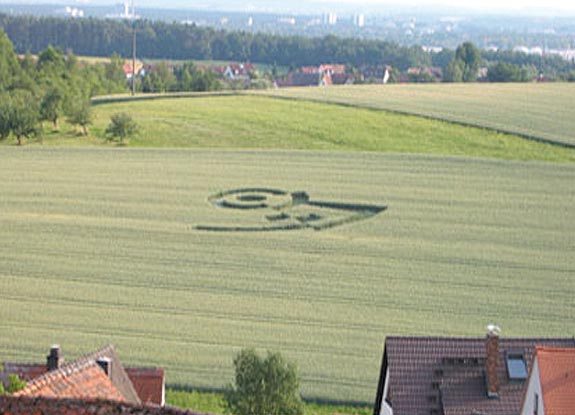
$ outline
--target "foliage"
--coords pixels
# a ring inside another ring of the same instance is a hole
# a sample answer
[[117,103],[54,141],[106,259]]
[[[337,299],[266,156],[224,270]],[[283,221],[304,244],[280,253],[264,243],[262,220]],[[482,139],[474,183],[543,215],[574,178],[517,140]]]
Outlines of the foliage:
[[2,25],[0,25],[0,92],[7,90],[12,89],[17,81],[21,74],[21,70],[16,57],[12,44],[7,36],[2,29]]
[[111,121],[106,130],[106,135],[108,140],[111,141],[118,140],[120,144],[123,144],[126,139],[133,135],[137,132],[137,124],[129,114],[121,112],[122,113],[116,113],[111,116]]
[[527,71],[519,66],[514,64],[502,62],[498,62],[490,67],[488,71],[487,79],[491,82],[524,82],[529,81]]
[[453,59],[444,69],[444,82],[463,82],[464,64],[461,60]]
[[[212,28],[157,21],[137,21],[139,45],[138,49],[141,55],[153,59],[248,61],[288,66],[314,65],[333,61],[335,56],[339,61],[357,65],[390,65],[404,70],[413,66],[429,66],[431,62],[430,56],[419,47],[405,47],[385,41],[350,38],[340,38],[330,35],[319,38],[296,36],[281,37],[263,33],[251,33],[239,31],[220,31]],[[77,54],[92,56],[108,56],[115,52],[123,56],[130,56],[131,44],[127,39],[131,39],[132,26],[130,22],[108,20],[80,19],[75,20],[46,17],[33,17],[0,15],[0,24],[12,38],[18,51],[37,53],[46,48],[50,41],[58,40],[58,46],[72,49]],[[24,33],[22,27],[28,28]]]
[[11,131],[16,138],[18,145],[22,145],[24,138],[29,138],[39,133],[39,108],[37,100],[28,90],[16,90],[11,93],[11,101],[10,122]]
[[18,375],[14,374],[9,374],[8,377],[8,388],[4,391],[7,393],[11,394],[16,392],[22,389],[26,386],[26,382],[21,379]]
[[11,95],[5,92],[0,92],[0,140],[5,140],[10,134],[12,130],[12,110],[13,112],[12,104],[12,100]]
[[42,120],[46,120],[52,122],[55,130],[59,129],[58,128],[58,120],[61,116],[64,98],[64,94],[59,88],[53,87],[46,92],[41,102],[40,107],[40,116]]
[[457,47],[454,58],[450,62],[445,69],[446,74],[444,79],[448,82],[476,82],[481,62],[481,54],[478,48],[471,42],[465,42]]
[[[227,414],[224,397],[224,393],[178,390],[166,388],[166,402],[175,407],[213,414]],[[371,415],[373,412],[373,408],[368,406],[354,406],[339,404],[337,405],[328,403],[308,402],[304,401],[303,410],[303,415],[332,415],[336,414],[343,415]]]
[[234,415],[260,415],[264,414],[277,415],[300,415],[303,410],[303,403],[299,394],[299,381],[296,366],[286,360],[278,353],[269,352],[265,358],[260,357],[254,349],[244,349],[234,358],[235,376],[235,384],[226,391],[225,398],[227,406]]
[[89,134],[88,126],[92,124],[92,113],[90,101],[87,97],[80,93],[77,93],[71,97],[67,106],[68,121],[73,125],[76,125],[82,127],[82,134],[85,136]]

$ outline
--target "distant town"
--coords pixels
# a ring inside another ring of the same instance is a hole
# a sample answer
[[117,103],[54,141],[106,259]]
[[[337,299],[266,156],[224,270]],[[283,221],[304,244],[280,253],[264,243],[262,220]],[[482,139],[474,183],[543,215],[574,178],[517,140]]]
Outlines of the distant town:
[[552,54],[571,60],[575,59],[575,22],[571,17],[512,16],[490,13],[476,14],[440,9],[427,9],[417,10],[396,8],[377,13],[369,10],[329,9],[318,5],[315,11],[309,6],[297,12],[251,10],[247,11],[212,9],[175,8],[171,9],[139,7],[130,0],[115,5],[61,4],[57,5],[39,4],[0,4],[0,13],[11,15],[31,15],[62,17],[77,19],[93,17],[101,18],[158,20],[225,30],[239,30],[249,32],[260,32],[281,35],[299,35],[313,37],[332,35],[339,37],[354,37],[389,41],[408,46],[417,45],[437,53],[444,48],[454,49],[465,41],[471,41],[481,49],[490,51],[509,50],[538,55]]

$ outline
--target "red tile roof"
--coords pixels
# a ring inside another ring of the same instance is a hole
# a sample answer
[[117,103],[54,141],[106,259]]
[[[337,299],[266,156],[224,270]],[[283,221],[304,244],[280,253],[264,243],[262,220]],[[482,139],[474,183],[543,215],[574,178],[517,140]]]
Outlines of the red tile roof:
[[531,367],[536,345],[555,347],[575,347],[575,340],[571,338],[555,339],[529,338],[499,338],[499,353],[498,376],[500,383],[499,397],[495,399],[488,399],[484,372],[486,352],[486,338],[400,337],[387,337],[386,341],[374,414],[379,415],[386,371],[389,370],[389,399],[395,415],[429,415],[433,413],[448,415],[468,415],[473,412],[494,415],[507,415],[520,413],[525,381],[514,381],[509,379],[505,362],[507,352],[522,352],[528,369]]
[[[133,403],[152,403],[158,405],[164,405],[165,383],[165,375],[163,369],[157,368],[125,368],[121,365],[116,352],[113,346],[109,345],[95,352],[82,357],[77,360],[67,364],[62,364],[62,368],[71,365],[84,364],[88,362],[92,362],[104,357],[112,359],[112,374],[111,378],[112,382],[127,400]],[[46,364],[26,364],[3,362],[3,367],[4,371],[0,373],[0,381],[6,382],[7,374],[15,374],[27,382],[29,382],[41,376],[47,372]]]
[[125,402],[126,398],[119,392],[110,379],[98,364],[94,361],[90,361],[80,365],[71,365],[48,372],[28,383],[25,388],[15,393],[14,396],[38,397],[80,399],[104,399]]
[[537,347],[536,352],[536,356],[538,363],[540,380],[543,394],[543,402],[546,415],[571,415],[575,413],[575,348],[568,348],[564,349],[560,348]]
[[162,406],[164,405],[165,378],[164,370],[160,368],[124,368],[133,385],[142,403],[146,404],[151,403]]

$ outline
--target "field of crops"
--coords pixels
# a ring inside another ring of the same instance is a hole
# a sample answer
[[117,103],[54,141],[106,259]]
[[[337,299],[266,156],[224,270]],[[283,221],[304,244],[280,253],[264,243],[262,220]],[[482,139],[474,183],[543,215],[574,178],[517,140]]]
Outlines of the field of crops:
[[575,83],[554,83],[550,84],[445,84],[423,85],[381,85],[347,86],[324,88],[293,88],[267,91],[263,93],[276,96],[308,99],[397,111],[492,128],[503,131],[535,137],[575,145],[575,113],[572,102],[575,91]]
[[565,162],[575,162],[575,150],[529,141],[516,136],[497,133],[483,129],[464,127],[444,122],[359,108],[348,108],[320,103],[300,102],[253,96],[200,96],[193,98],[163,99],[98,105],[94,107],[94,123],[89,137],[80,137],[66,125],[60,133],[53,133],[47,125],[42,142],[43,146],[105,146],[104,132],[112,114],[125,111],[133,116],[139,126],[140,133],[129,141],[129,147],[179,147],[331,150],[437,154],[524,160],[539,160]]
[[[374,399],[384,336],[392,334],[484,335],[485,325],[493,321],[503,328],[503,336],[573,336],[575,273],[575,166],[562,164],[392,154],[304,151],[3,147],[0,151],[0,360],[42,361],[50,344],[59,343],[69,358],[110,342],[116,344],[125,363],[164,366],[170,383],[217,387],[232,381],[232,355],[245,346],[280,351],[299,365],[305,396],[370,402]],[[305,227],[263,232],[199,230],[198,225],[260,227],[289,218],[312,224],[347,205],[388,207],[373,215],[318,231]],[[267,199],[254,188],[283,190],[289,193],[269,193],[281,208],[243,209],[225,208],[231,204],[263,204]],[[306,192],[311,203],[294,206],[284,203],[290,192]],[[244,188],[248,192],[227,194],[227,205],[217,200],[222,191]]]

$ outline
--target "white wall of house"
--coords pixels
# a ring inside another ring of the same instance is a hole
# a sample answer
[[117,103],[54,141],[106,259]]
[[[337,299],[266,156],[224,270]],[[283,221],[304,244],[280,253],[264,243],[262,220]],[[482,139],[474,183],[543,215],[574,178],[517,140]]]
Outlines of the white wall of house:
[[386,401],[388,395],[389,385],[389,369],[387,369],[385,377],[383,394],[382,395],[382,400],[381,404],[380,415],[393,415],[393,410],[389,404]]
[[540,379],[537,359],[535,359],[528,383],[522,408],[521,415],[545,415],[543,400],[543,397]]

